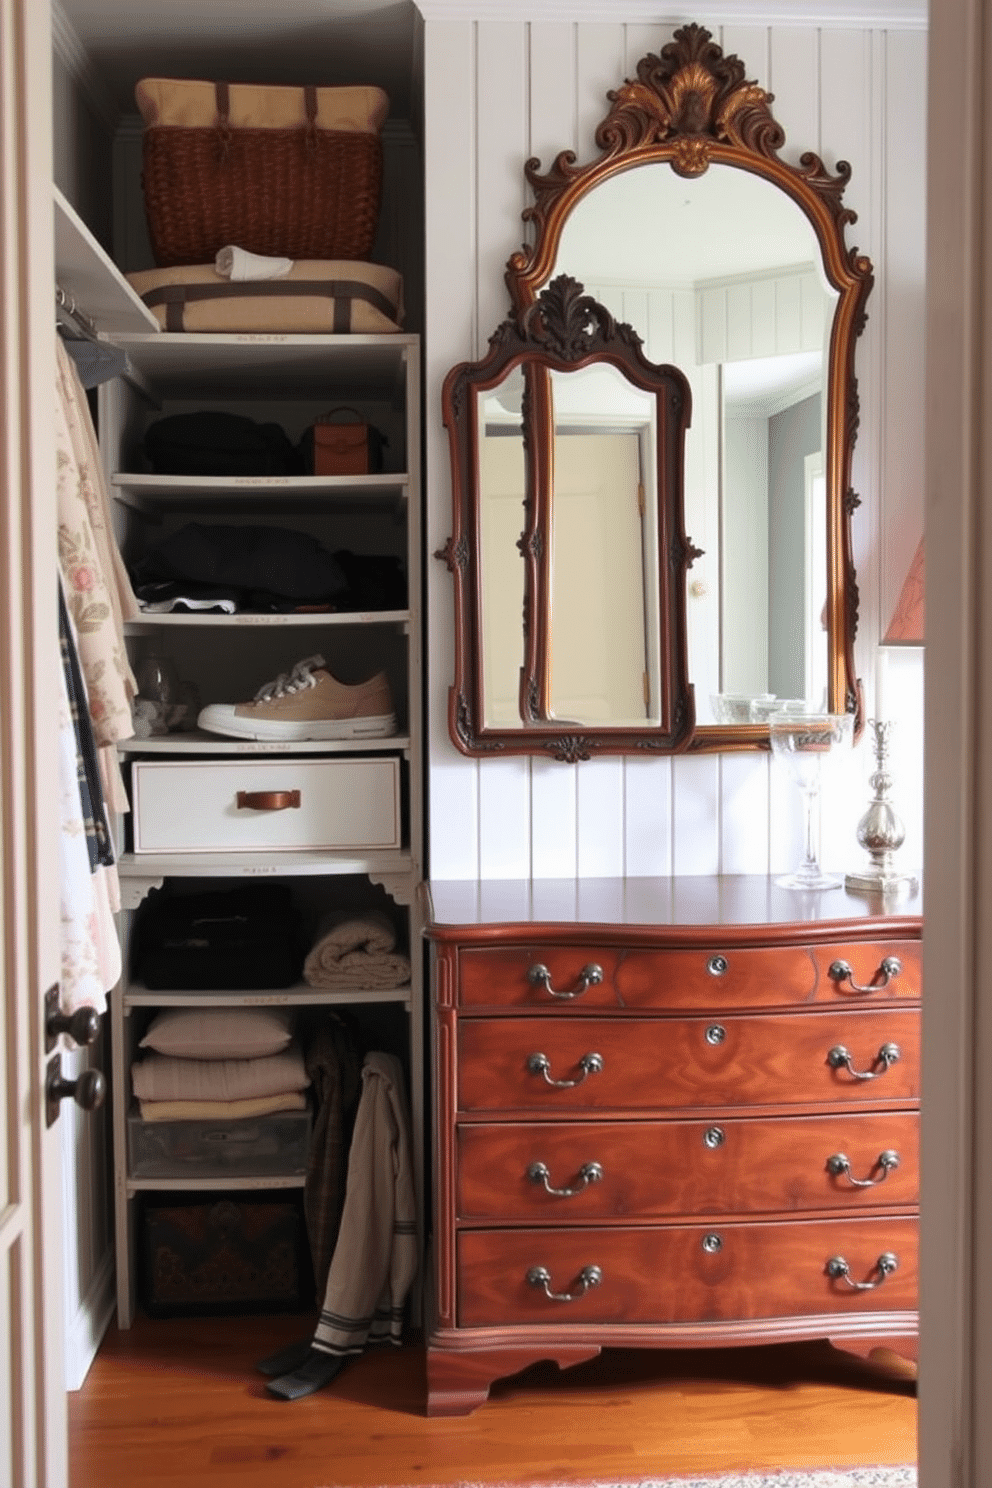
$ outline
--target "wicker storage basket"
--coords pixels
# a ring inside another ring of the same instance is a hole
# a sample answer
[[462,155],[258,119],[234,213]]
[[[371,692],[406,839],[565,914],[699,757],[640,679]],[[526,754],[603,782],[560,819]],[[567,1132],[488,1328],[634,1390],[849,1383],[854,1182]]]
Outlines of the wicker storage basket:
[[233,244],[258,254],[304,259],[366,259],[370,255],[378,221],[382,175],[381,124],[389,107],[385,93],[376,88],[285,88],[147,79],[137,85],[136,98],[145,123],[143,139],[143,191],[152,250],[159,266],[201,264],[213,260],[220,248]]

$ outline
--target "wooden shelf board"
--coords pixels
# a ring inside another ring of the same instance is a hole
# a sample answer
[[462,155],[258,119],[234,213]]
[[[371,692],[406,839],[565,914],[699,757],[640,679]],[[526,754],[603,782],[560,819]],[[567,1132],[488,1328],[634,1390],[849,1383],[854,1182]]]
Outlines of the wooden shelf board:
[[410,875],[414,872],[411,855],[407,850],[386,850],[362,854],[274,851],[251,853],[123,853],[117,863],[121,878],[196,877],[221,877],[240,878],[349,875],[366,876],[375,874]]
[[411,987],[405,984],[389,990],[359,989],[342,992],[313,987],[303,982],[287,988],[251,991],[166,991],[150,989],[137,983],[130,983],[122,991],[124,1011],[138,1007],[319,1006],[330,1006],[384,1003],[410,1005]]
[[367,335],[176,333],[160,331],[150,335],[122,334],[114,338],[161,396],[206,397],[223,390],[227,396],[291,398],[348,393],[349,401],[401,401],[404,388],[406,357],[418,354],[419,338],[402,334]]
[[232,738],[196,731],[186,733],[174,733],[146,738],[134,737],[117,742],[118,753],[123,756],[139,755],[196,756],[209,755],[232,756],[278,756],[350,754],[409,754],[412,739],[407,735],[393,735],[375,739],[328,741],[256,741]]
[[154,1178],[129,1177],[126,1185],[129,1198],[142,1191],[179,1191],[200,1192],[240,1190],[263,1191],[273,1189],[301,1189],[305,1183],[305,1174],[291,1174],[260,1177],[242,1175],[218,1177]]
[[111,494],[117,501],[143,512],[153,513],[159,508],[202,507],[212,503],[221,508],[237,503],[254,505],[271,504],[274,499],[290,509],[330,503],[336,514],[344,507],[358,511],[374,506],[388,506],[407,500],[409,479],[400,473],[329,477],[305,476],[218,477],[166,475],[119,472],[111,477]]
[[56,283],[94,325],[98,333],[124,333],[159,334],[156,319],[143,303],[109,256],[58,188],[53,186]]
[[245,613],[227,614],[212,612],[178,612],[144,614],[139,618],[125,622],[124,635],[136,635],[162,627],[188,627],[239,628],[280,627],[313,628],[352,626],[382,626],[407,627],[410,619],[410,610],[315,613]]

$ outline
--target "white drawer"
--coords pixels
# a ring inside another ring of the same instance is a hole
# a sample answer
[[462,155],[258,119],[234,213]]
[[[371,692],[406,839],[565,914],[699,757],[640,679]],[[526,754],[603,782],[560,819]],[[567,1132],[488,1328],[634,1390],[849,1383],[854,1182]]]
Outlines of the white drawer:
[[399,759],[389,756],[357,759],[281,760],[218,762],[135,762],[131,768],[134,853],[264,851],[311,849],[391,849],[401,846]]

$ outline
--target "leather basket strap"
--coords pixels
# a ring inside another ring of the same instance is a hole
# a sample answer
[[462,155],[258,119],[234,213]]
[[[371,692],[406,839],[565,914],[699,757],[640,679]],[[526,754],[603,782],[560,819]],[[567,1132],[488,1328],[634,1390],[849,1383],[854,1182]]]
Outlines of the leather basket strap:
[[[230,84],[225,81],[216,81],[214,85],[218,120],[219,126],[223,129],[230,127]],[[316,127],[318,112],[318,91],[316,85],[308,84],[303,89],[304,103],[307,125],[312,132]]]
[[171,331],[184,331],[184,306],[192,302],[231,298],[249,299],[261,296],[295,298],[300,296],[328,298],[334,301],[333,332],[340,333],[350,332],[352,301],[361,300],[370,304],[391,320],[395,317],[396,307],[381,291],[360,281],[338,280],[305,280],[289,282],[282,280],[231,284],[167,284],[147,291],[140,296],[148,308],[166,305],[166,330]]
[[230,88],[228,83],[219,81],[214,84],[218,119],[218,123],[222,129],[229,127],[230,117]]

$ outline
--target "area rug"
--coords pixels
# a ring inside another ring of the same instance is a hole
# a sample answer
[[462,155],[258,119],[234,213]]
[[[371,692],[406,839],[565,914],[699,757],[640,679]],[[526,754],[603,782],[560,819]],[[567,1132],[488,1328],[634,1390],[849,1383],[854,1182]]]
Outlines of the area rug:
[[759,1471],[708,1476],[684,1476],[617,1481],[613,1482],[572,1480],[526,1484],[512,1483],[484,1484],[464,1481],[445,1485],[422,1483],[404,1488],[917,1488],[917,1471],[915,1465],[831,1469]]

